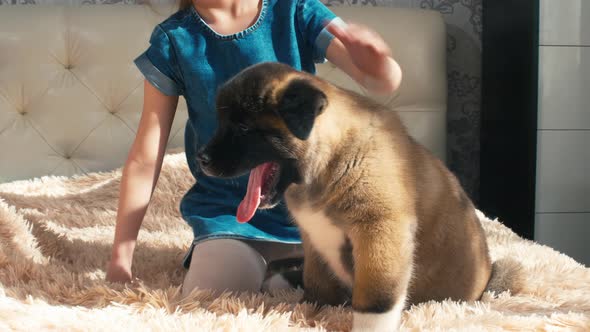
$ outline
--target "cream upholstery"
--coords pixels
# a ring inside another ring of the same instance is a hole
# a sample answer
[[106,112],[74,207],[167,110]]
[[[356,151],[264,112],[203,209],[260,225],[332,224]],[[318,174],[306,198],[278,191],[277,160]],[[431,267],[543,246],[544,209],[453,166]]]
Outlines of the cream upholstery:
[[[145,6],[129,5],[103,5],[78,7],[16,6],[3,7],[0,11],[0,182],[46,175],[69,175],[85,172],[112,169],[122,165],[134,136],[142,108],[143,78],[131,61],[148,46],[148,39],[154,25],[164,19],[170,12],[169,8],[151,9]],[[430,11],[383,8],[358,8],[336,7],[332,9],[345,20],[349,19],[369,25],[381,34],[391,46],[404,72],[403,84],[397,94],[380,100],[398,111],[413,136],[441,158],[445,158],[446,77],[445,62],[445,29],[440,14]],[[318,67],[318,74],[342,86],[362,91],[358,85],[327,62]],[[186,107],[182,99],[173,126],[169,147],[182,147],[184,125],[186,120]]]

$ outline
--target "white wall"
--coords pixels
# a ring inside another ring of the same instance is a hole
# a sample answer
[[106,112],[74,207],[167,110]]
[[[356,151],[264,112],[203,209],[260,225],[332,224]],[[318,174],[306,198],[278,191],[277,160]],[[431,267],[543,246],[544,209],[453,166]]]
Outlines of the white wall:
[[590,13],[590,0],[541,0],[539,63],[539,97],[538,138],[535,238],[538,242],[549,245],[590,267]]

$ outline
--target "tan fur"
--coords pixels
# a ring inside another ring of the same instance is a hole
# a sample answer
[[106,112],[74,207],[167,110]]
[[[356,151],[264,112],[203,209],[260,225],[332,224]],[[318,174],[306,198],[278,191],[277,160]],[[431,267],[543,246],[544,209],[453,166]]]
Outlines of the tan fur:
[[[309,139],[302,140],[292,137],[292,143],[298,150],[298,165],[304,177],[303,183],[291,185],[285,193],[286,203],[304,234],[315,228],[300,217],[325,215],[352,244],[352,256],[354,261],[352,306],[356,311],[371,312],[390,308],[408,296],[408,304],[449,298],[457,300],[475,300],[480,298],[490,278],[492,267],[484,234],[475,213],[475,208],[455,178],[444,165],[409,136],[396,113],[354,93],[341,89],[310,75],[285,75],[278,85],[274,79],[278,97],[291,80],[304,78],[327,95],[328,105],[316,119]],[[339,287],[329,284],[330,269],[316,267],[312,264],[306,264],[305,275],[307,298],[329,303],[340,296],[329,293]],[[308,248],[306,259],[321,263],[322,252],[314,252],[313,248]],[[300,209],[311,209],[314,213],[299,214]]]

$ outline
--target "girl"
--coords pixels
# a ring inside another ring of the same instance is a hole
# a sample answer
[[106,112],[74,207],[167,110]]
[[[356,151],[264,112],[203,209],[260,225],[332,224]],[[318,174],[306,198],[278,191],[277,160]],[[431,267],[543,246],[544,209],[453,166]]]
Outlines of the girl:
[[197,182],[184,196],[180,205],[181,214],[193,229],[194,240],[185,258],[184,267],[188,269],[183,286],[184,297],[195,287],[223,291],[260,291],[268,264],[274,260],[301,256],[300,236],[296,228],[289,220],[285,207],[280,205],[273,209],[259,211],[249,223],[241,224],[236,221],[235,211],[247,188],[248,176],[232,180],[212,179],[201,173],[196,162],[196,152],[212,135],[216,127],[215,94],[218,87],[241,70],[253,64],[268,61],[278,61],[311,73],[315,72],[314,63],[329,60],[366,88],[377,93],[392,93],[401,83],[401,71],[383,40],[371,30],[359,25],[346,25],[318,0],[191,0],[183,0],[177,12],[155,27],[151,36],[149,48],[134,61],[145,77],[143,111],[138,130],[123,171],[114,242],[106,279],[125,283],[132,279],[131,269],[133,253],[139,229],[159,175],[179,95],[183,95],[187,102],[189,118],[185,131],[185,148],[188,165]]

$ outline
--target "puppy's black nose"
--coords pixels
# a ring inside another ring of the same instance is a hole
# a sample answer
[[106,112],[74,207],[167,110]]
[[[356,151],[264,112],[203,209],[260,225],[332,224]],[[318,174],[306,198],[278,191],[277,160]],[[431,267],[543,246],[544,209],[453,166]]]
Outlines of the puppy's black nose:
[[205,166],[211,163],[211,159],[210,155],[203,151],[202,151],[197,154],[197,158],[200,163],[200,164]]

